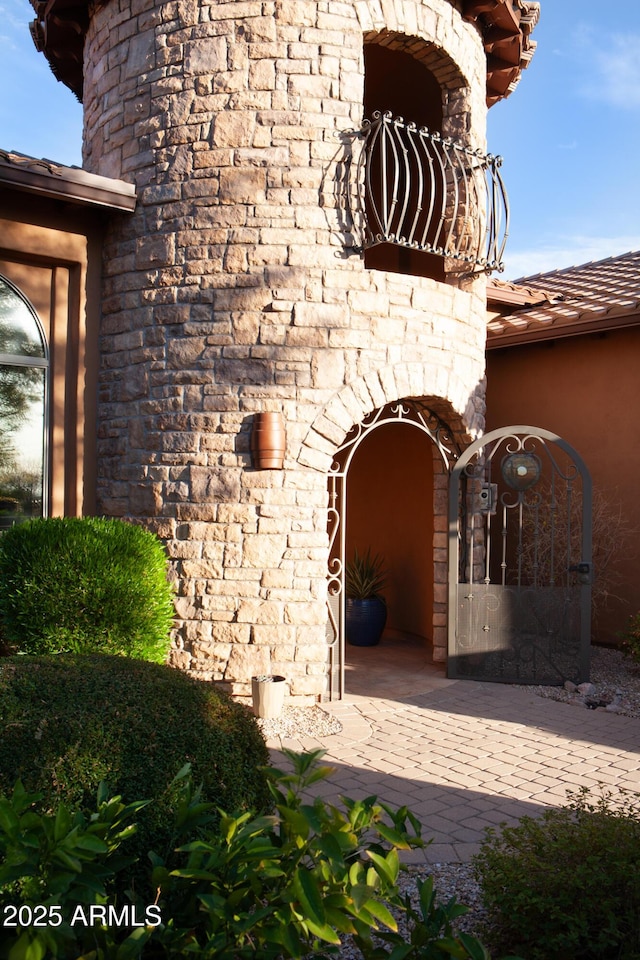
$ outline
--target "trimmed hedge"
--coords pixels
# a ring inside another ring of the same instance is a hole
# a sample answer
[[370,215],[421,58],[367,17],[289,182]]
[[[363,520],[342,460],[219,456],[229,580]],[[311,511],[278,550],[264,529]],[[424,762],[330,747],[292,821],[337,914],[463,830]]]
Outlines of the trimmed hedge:
[[125,803],[146,798],[156,801],[140,813],[136,844],[141,856],[150,848],[164,856],[176,841],[171,826],[175,816],[175,789],[169,785],[186,762],[191,764],[194,782],[202,784],[203,799],[229,811],[264,810],[271,805],[268,785],[260,767],[268,763],[268,753],[259,727],[249,710],[212,686],[168,666],[106,655],[63,654],[41,657],[17,656],[0,659],[0,793],[10,793],[18,777],[28,790],[43,793],[40,809],[52,809],[59,800],[79,809],[94,809],[97,788],[103,780],[111,792],[122,796]]
[[568,807],[545,810],[540,818],[523,817],[515,827],[503,826],[499,834],[491,828],[474,862],[487,914],[486,934],[499,949],[507,948],[530,960],[637,960],[640,956],[640,794],[609,791],[601,786],[601,793],[593,799],[587,787],[570,794]]
[[33,654],[56,652],[106,652],[162,663],[167,659],[170,643],[170,631],[174,615],[172,587],[167,579],[167,562],[161,543],[151,532],[122,520],[90,517],[36,519],[14,526],[0,536],[0,627],[4,643],[22,652]]

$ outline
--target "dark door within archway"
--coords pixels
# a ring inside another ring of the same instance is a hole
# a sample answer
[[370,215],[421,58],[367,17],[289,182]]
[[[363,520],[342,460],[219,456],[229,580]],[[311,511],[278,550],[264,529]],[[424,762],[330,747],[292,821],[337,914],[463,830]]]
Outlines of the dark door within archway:
[[448,676],[458,678],[537,684],[560,684],[568,679],[580,682],[588,679],[589,660],[592,566],[591,539],[591,478],[582,458],[567,442],[549,431],[529,426],[511,426],[492,431],[468,447],[451,470],[449,498],[449,557]]

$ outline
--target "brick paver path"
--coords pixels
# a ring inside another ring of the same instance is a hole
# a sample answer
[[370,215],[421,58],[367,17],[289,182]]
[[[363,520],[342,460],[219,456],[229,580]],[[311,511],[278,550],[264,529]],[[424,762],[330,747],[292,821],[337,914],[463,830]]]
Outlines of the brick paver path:
[[410,854],[413,862],[467,861],[477,850],[485,827],[540,813],[545,806],[565,804],[567,789],[603,784],[640,791],[640,719],[578,708],[536,696],[533,692],[506,685],[444,680],[425,693],[396,700],[358,697],[325,706],[343,722],[343,732],[318,740],[310,738],[269,743],[274,761],[279,763],[279,746],[300,750],[323,747],[336,772],[330,781],[319,784],[316,793],[335,801],[341,794],[359,798],[373,794],[396,806],[406,804],[422,820],[424,837],[434,838],[428,849]]

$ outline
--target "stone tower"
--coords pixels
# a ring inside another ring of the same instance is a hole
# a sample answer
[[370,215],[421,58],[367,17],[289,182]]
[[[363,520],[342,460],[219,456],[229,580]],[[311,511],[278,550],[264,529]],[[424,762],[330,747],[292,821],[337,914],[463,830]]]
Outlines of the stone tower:
[[[252,673],[284,673],[293,698],[306,703],[326,693],[331,633],[327,627],[327,570],[330,553],[328,476],[340,447],[379,411],[421,410],[458,448],[483,429],[486,253],[481,236],[493,216],[482,193],[469,189],[465,209],[458,206],[463,181],[472,180],[473,166],[484,170],[486,106],[510,92],[532,52],[538,5],[527,0],[343,0],[112,0],[90,4],[37,3],[33,34],[55,72],[84,102],[84,165],[89,172],[136,184],[137,210],[111,218],[104,253],[98,408],[98,502],[100,511],[147,524],[165,540],[177,585],[175,663],[245,694]],[[334,558],[343,564],[351,543],[395,524],[392,508],[427,511],[419,548],[427,558],[421,629],[438,659],[445,658],[446,465],[434,442],[424,496],[408,481],[393,479],[393,496],[361,516]],[[251,453],[251,434],[258,412],[282,413],[287,441],[282,469],[258,469]],[[413,475],[414,452],[396,448],[389,432],[389,460]],[[385,442],[372,459],[363,474],[383,470]],[[434,201],[441,215],[427,228],[422,210]],[[392,221],[404,203],[404,224]],[[419,144],[409,127],[425,131]]]

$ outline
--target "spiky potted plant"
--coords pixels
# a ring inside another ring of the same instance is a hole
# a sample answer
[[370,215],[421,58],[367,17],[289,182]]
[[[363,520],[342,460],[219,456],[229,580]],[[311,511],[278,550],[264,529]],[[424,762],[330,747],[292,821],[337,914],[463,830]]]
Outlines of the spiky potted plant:
[[357,548],[354,552],[353,560],[346,564],[346,637],[349,644],[356,646],[373,646],[378,644],[386,623],[387,613],[386,601],[380,592],[384,585],[387,576],[383,560],[379,554],[372,557],[370,547],[364,555],[359,555]]

